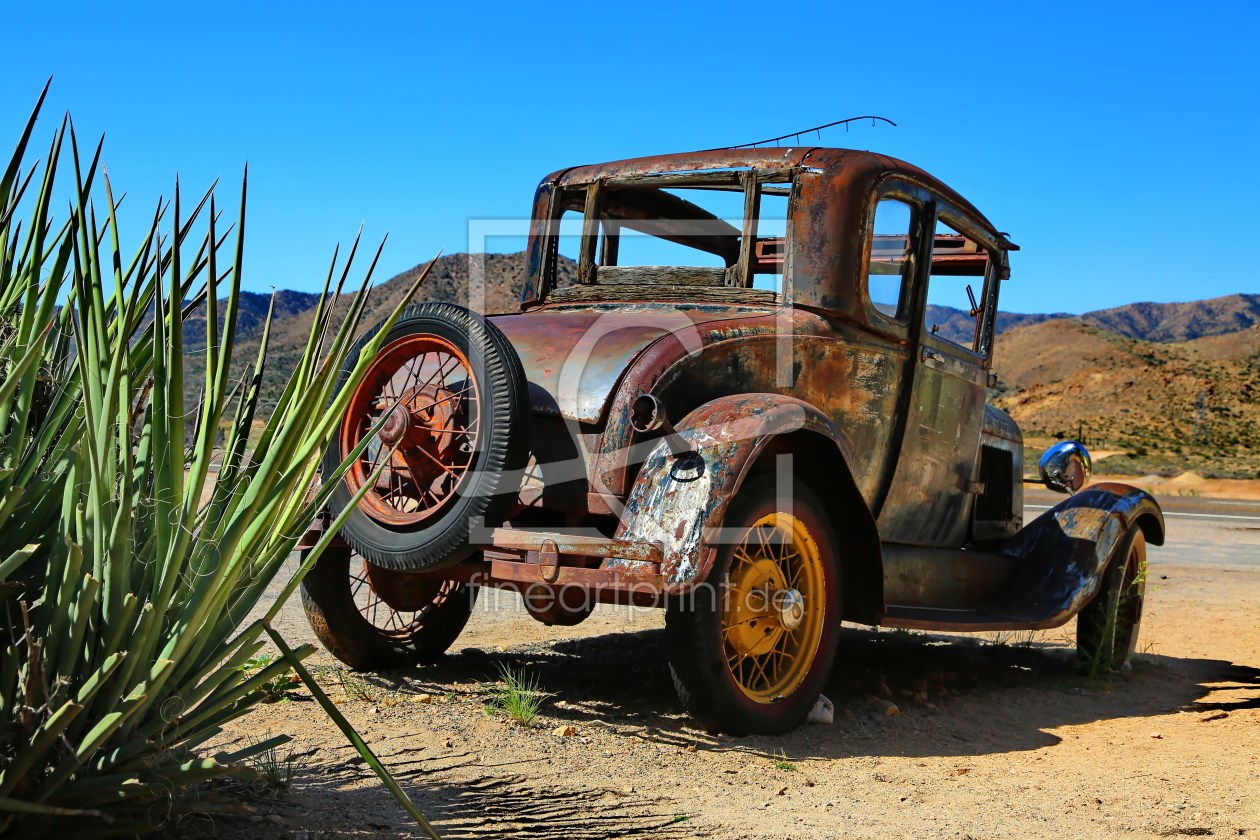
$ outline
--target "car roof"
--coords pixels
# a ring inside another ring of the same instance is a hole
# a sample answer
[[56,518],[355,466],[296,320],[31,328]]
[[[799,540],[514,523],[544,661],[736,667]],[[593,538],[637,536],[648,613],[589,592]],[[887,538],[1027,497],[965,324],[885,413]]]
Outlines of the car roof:
[[556,171],[542,181],[557,186],[576,186],[608,178],[652,174],[743,168],[771,169],[800,167],[831,171],[843,177],[846,172],[853,177],[870,177],[873,172],[881,176],[898,176],[926,187],[981,222],[1000,244],[1009,245],[1004,235],[970,202],[950,187],[919,167],[892,157],[872,152],[830,147],[794,146],[710,150],[649,156],[578,166]]

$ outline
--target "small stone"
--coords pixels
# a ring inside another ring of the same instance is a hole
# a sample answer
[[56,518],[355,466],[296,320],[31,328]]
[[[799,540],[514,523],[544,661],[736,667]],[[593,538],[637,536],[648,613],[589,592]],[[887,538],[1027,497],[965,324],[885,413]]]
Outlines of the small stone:
[[935,711],[939,711],[939,707],[934,704],[930,702],[926,702],[925,707],[931,710]]
[[283,817],[277,814],[272,814],[265,817],[265,821],[274,824],[283,824]]
[[1161,733],[1155,732],[1150,733],[1150,737],[1154,739],[1162,739],[1163,737]]
[[376,707],[374,707],[368,710],[368,714],[374,714],[372,715],[378,714],[380,713],[380,709]]
[[553,730],[554,735],[562,737],[567,737],[576,735],[577,730],[573,725],[562,725]]
[[466,647],[461,650],[461,655],[477,657],[486,655],[485,651],[480,648],[472,647]]
[[915,693],[913,699],[917,702],[922,703],[926,703],[928,700],[928,694],[924,691],[920,691]]
[[684,752],[693,753],[697,752],[697,744],[693,743],[687,746],[684,750]]
[[888,700],[875,700],[874,707],[878,712],[887,717],[900,715],[900,709],[896,704]]
[[249,821],[256,823],[261,823],[264,819],[264,817],[259,815],[254,815],[249,817]]
[[834,719],[835,707],[831,700],[820,694],[808,716],[807,721],[814,724],[830,724],[834,723]]
[[967,774],[970,772],[971,768],[960,767],[955,769],[954,774],[955,776],[959,776]]
[[413,696],[411,702],[425,704],[430,704],[434,702],[434,698],[433,695],[426,693]]
[[844,714],[846,718],[850,719],[854,718],[854,714],[852,710],[848,708],[844,709]]

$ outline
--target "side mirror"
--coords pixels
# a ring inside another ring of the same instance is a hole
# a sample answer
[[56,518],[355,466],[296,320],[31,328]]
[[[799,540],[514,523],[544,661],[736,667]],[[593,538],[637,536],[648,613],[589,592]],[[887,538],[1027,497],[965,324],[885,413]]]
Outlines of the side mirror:
[[1075,441],[1062,441],[1049,448],[1039,460],[1039,472],[1041,480],[1049,489],[1073,495],[1085,486],[1092,474],[1092,462],[1090,454],[1084,445]]

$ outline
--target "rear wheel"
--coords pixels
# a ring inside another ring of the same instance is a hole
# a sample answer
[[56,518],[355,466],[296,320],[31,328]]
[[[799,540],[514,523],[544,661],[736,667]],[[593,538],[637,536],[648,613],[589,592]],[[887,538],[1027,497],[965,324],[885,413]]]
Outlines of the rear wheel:
[[[359,457],[351,463],[332,494],[329,507],[335,517],[368,482],[372,483],[340,533],[361,556],[381,567],[403,571],[438,569],[461,561],[476,549],[473,526],[495,527],[502,522],[518,488],[499,485],[504,474],[520,474],[528,456],[531,418],[524,375],[515,349],[492,323],[467,309],[444,303],[426,303],[410,306],[394,326],[354,392],[322,467],[326,476],[333,473],[356,446],[371,436]],[[343,381],[379,327],[363,337],[348,358]]]
[[666,613],[666,632],[673,676],[681,700],[692,715],[732,734],[781,734],[802,724],[816,701],[832,666],[840,624],[841,582],[833,534],[816,496],[803,485],[795,484],[790,502],[777,499],[775,476],[769,475],[748,482],[732,502],[724,522],[727,532],[737,534],[736,542],[722,546],[704,583],[691,594],[673,600]]
[[452,645],[469,618],[476,596],[476,588],[464,583],[421,574],[392,571],[376,565],[342,547],[329,547],[301,584],[302,601],[309,622],[319,641],[339,660],[359,671],[431,663]]
[[1097,596],[1079,613],[1077,628],[1077,659],[1080,669],[1093,676],[1123,669],[1136,649],[1144,603],[1146,571],[1146,543],[1140,527],[1134,522],[1119,542],[1114,555],[1108,563]]

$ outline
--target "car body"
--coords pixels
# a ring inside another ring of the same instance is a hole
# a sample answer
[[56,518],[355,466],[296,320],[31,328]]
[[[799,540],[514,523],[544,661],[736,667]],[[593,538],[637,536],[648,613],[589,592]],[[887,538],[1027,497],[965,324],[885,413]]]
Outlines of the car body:
[[[1163,541],[1162,514],[1150,495],[1119,484],[1094,485],[1027,524],[1023,522],[1024,441],[1016,422],[985,399],[995,380],[993,351],[999,293],[1016,246],[966,199],[920,168],[880,154],[834,148],[778,147],[666,155],[564,169],[544,178],[535,194],[520,313],[488,318],[516,352],[527,393],[529,420],[518,419],[519,435],[528,437],[529,464],[503,486],[520,489],[501,515],[469,530],[466,549],[419,571],[432,577],[520,590],[533,616],[546,623],[577,623],[599,602],[663,605],[713,583],[714,562],[731,564],[748,532],[726,526],[728,511],[754,477],[785,497],[804,492],[823,521],[818,534],[833,541],[836,584],[828,616],[872,625],[957,631],[1048,628],[1064,624],[1094,600],[1122,543]],[[938,333],[931,306],[950,302],[974,316],[973,333]],[[761,598],[801,599],[795,588],[764,585]],[[766,606],[780,634],[795,618]],[[728,728],[757,728],[753,717],[728,717]],[[663,264],[653,257],[668,251],[685,259]],[[768,707],[787,696],[781,693],[758,700]]]

